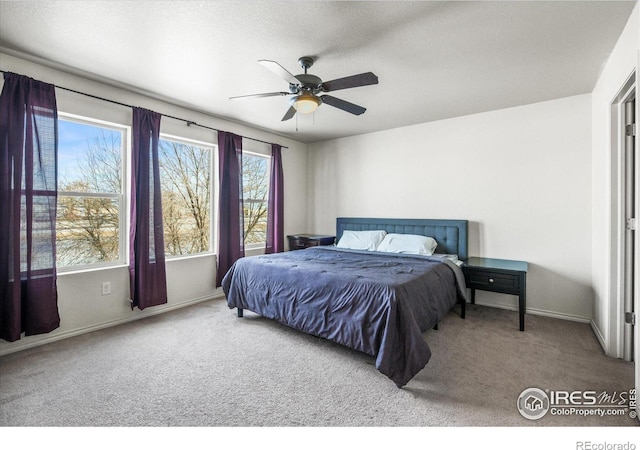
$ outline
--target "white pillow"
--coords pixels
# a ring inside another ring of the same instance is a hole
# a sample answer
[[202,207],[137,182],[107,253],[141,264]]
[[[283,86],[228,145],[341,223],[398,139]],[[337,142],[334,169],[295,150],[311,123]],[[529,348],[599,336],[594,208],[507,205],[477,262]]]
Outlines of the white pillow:
[[386,231],[382,230],[375,230],[357,231],[345,230],[342,235],[336,247],[358,250],[375,250],[382,241],[386,234]]
[[386,235],[384,239],[377,248],[377,251],[393,253],[400,253],[424,255],[432,255],[437,246],[437,242],[433,238],[419,235],[403,234],[395,234],[391,233]]

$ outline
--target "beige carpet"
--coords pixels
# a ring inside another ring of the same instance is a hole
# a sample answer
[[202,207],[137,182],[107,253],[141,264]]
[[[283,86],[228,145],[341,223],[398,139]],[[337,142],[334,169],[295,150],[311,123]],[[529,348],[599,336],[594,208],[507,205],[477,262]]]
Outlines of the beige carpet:
[[245,318],[238,318],[223,300],[215,300],[157,316],[0,357],[0,423],[4,426],[221,427],[302,427],[479,427],[636,426],[638,422],[627,417],[547,416],[535,421],[523,418],[516,408],[517,398],[524,389],[563,390],[628,391],[633,386],[633,364],[605,357],[589,325],[528,315],[525,332],[518,331],[516,312],[473,305],[468,306],[466,321],[452,311],[436,329],[424,334],[434,353],[428,365],[401,390],[375,369],[373,358],[332,343],[296,331],[245,311]]

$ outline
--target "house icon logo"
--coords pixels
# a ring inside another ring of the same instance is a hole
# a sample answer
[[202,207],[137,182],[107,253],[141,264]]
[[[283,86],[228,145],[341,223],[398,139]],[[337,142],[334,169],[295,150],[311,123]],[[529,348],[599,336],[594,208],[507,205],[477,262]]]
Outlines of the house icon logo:
[[523,391],[518,398],[517,403],[518,410],[522,416],[530,420],[536,420],[542,418],[548,412],[550,403],[548,396],[543,390],[536,388],[528,388]]

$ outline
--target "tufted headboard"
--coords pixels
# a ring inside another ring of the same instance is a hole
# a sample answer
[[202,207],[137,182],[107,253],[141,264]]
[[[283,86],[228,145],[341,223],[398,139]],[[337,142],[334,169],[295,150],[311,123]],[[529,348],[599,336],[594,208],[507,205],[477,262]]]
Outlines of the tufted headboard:
[[336,231],[336,242],[338,242],[344,230],[362,231],[367,230],[384,230],[388,233],[413,234],[426,236],[434,238],[438,244],[435,253],[456,254],[460,260],[468,260],[468,220],[427,219],[360,218],[352,218],[338,217]]

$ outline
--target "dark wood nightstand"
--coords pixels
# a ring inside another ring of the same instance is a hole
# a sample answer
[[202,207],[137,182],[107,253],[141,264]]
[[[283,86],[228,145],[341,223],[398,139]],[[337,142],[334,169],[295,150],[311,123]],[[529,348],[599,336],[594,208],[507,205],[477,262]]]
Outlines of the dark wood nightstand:
[[520,331],[524,331],[524,316],[526,312],[526,276],[528,268],[528,263],[523,261],[511,260],[470,257],[462,267],[465,277],[466,286],[471,289],[471,304],[475,303],[475,289],[507,294],[518,295],[519,299],[519,317]]
[[335,236],[322,235],[308,234],[296,234],[294,235],[288,235],[289,245],[290,250],[295,250],[302,249],[314,246],[318,246],[331,245],[335,242]]

